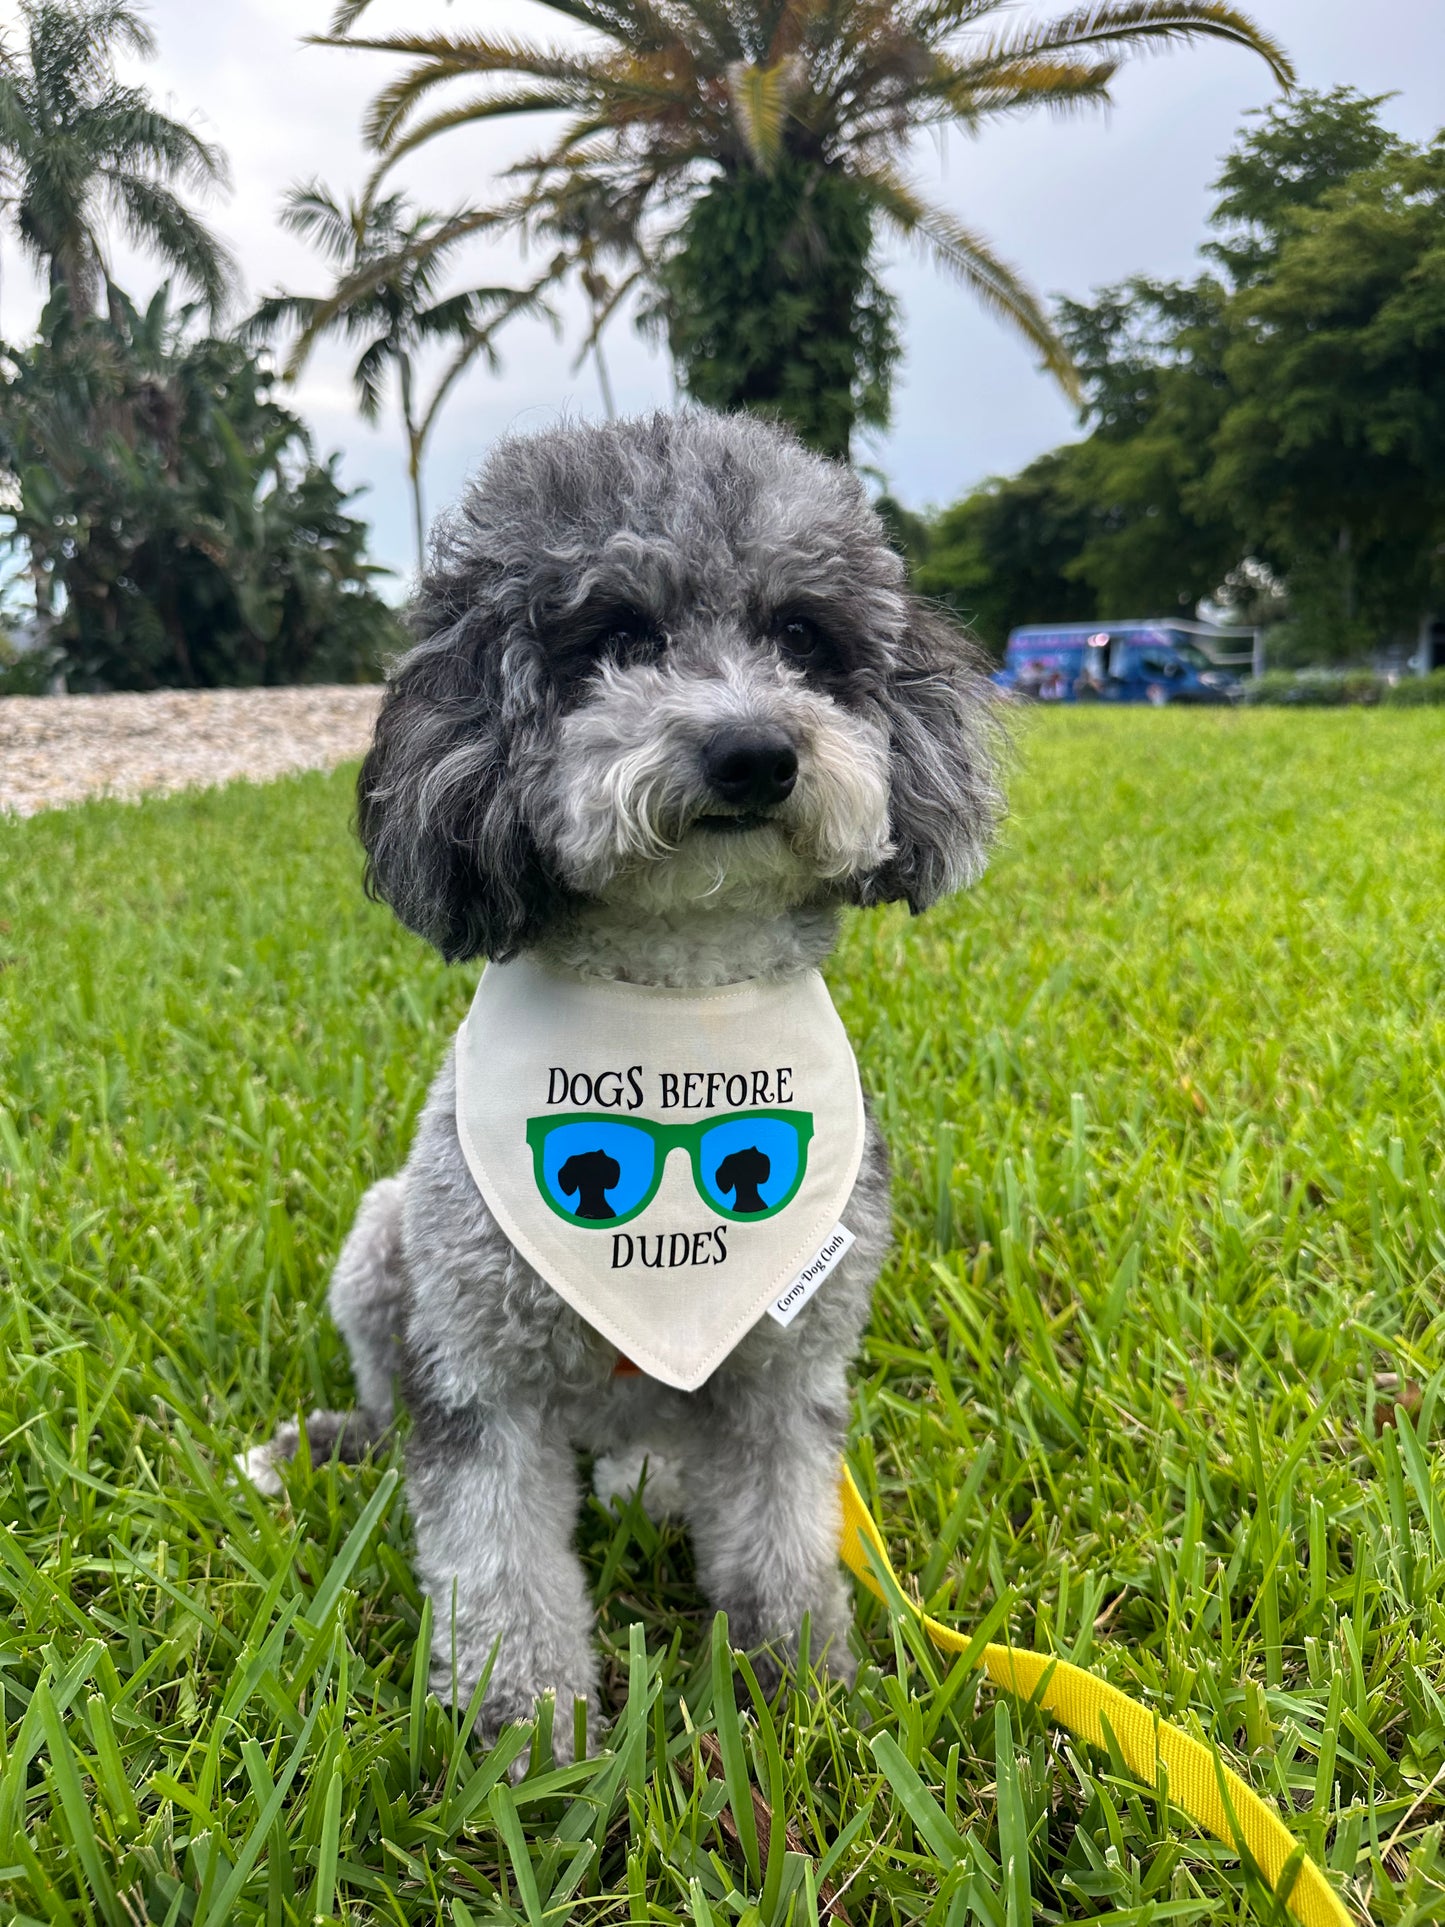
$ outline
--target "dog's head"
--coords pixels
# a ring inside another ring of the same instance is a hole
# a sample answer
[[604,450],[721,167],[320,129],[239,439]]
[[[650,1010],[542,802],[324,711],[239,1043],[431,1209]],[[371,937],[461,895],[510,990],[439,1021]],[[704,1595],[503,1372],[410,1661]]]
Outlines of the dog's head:
[[604,426],[566,428],[502,444],[438,534],[412,617],[419,639],[392,679],[359,783],[359,820],[371,888],[450,959],[512,956],[581,898],[678,909],[696,901],[763,909],[826,901],[930,903],[977,873],[998,811],[988,683],[966,638],[906,592],[903,569],[853,475],[755,419],[690,412]]

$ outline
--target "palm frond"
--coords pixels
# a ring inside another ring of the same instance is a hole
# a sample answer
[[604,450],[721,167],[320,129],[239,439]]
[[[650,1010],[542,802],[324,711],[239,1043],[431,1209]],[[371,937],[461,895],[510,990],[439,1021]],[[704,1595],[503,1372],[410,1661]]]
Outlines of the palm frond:
[[356,393],[358,410],[364,420],[374,425],[380,417],[385,379],[388,367],[399,360],[395,344],[389,336],[379,336],[368,345],[353,369],[352,382]]
[[480,303],[471,290],[464,290],[446,297],[427,308],[418,310],[412,318],[411,329],[417,340],[437,341],[449,338],[455,339],[474,331],[479,324]]
[[759,64],[770,65],[798,50],[809,22],[816,18],[826,0],[763,0],[756,14],[756,27],[762,50],[757,57]]
[[154,57],[157,43],[149,26],[129,0],[100,0],[83,7],[54,6],[24,10],[31,69],[45,90],[54,94],[59,84],[77,97],[109,78],[116,51],[128,51],[145,60]]
[[726,77],[733,116],[749,156],[762,171],[772,170],[782,150],[784,130],[790,103],[805,79],[805,66],[796,54],[789,54],[768,68],[737,61],[728,66]]
[[365,117],[362,131],[367,144],[379,151],[390,151],[400,138],[407,119],[425,97],[441,85],[482,75],[509,76],[539,82],[554,89],[553,104],[565,108],[594,95],[603,78],[604,63],[558,50],[501,41],[485,42],[477,35],[451,54],[421,60],[376,96]]
[[84,313],[107,274],[99,210],[106,207],[138,245],[155,250],[219,312],[234,278],[234,266],[225,249],[173,192],[175,184],[203,189],[227,181],[225,154],[186,125],[156,110],[144,90],[119,81],[114,62],[121,53],[154,54],[154,39],[138,8],[123,0],[47,0],[23,7],[24,45],[4,47],[0,62],[0,163],[15,188],[10,204],[22,246],[70,290],[77,315]]
[[939,262],[965,284],[988,309],[1013,326],[1040,354],[1045,365],[1072,399],[1077,400],[1081,392],[1077,374],[1066,347],[1052,325],[1039,298],[1012,267],[1005,263],[982,237],[962,225],[949,212],[926,203],[905,180],[890,168],[876,167],[858,174],[879,212],[902,235],[923,240]]
[[348,34],[351,28],[371,4],[371,0],[340,0],[332,15],[328,36],[333,39],[339,39]]
[[380,292],[372,293],[337,306],[333,296],[297,297],[308,304],[309,313],[296,312],[300,326],[282,371],[283,379],[291,383],[297,380],[322,336],[337,335],[348,342],[378,334],[386,341],[399,340],[405,331],[399,324],[398,303],[386,300]]
[[[537,0],[547,11],[591,28],[623,46],[656,49],[669,44],[680,44],[685,37],[682,29],[688,12],[702,25],[705,10],[727,15],[728,0],[668,0],[664,0],[661,8],[651,0]],[[704,25],[705,36],[711,30]]]
[[[946,122],[973,133],[984,121],[1022,112],[1043,110],[1057,116],[1108,103],[1110,85],[1118,71],[1118,61],[1076,61],[1043,58],[993,70],[982,80],[975,74],[971,62],[940,59],[907,107],[909,124],[916,126]],[[856,118],[840,118],[840,124],[861,139],[896,131],[889,117],[890,109],[868,103]]]
[[264,297],[237,330],[237,338],[249,347],[270,342],[280,330],[293,327],[303,332],[313,317],[317,304],[316,297],[282,293]]
[[496,210],[469,209],[459,212],[420,233],[393,254],[365,262],[352,273],[342,278],[327,296],[318,298],[315,314],[298,342],[288,365],[288,373],[299,367],[321,335],[331,330],[348,312],[361,313],[365,301],[403,271],[437,250],[501,224]]
[[122,48],[142,58],[152,58],[156,51],[156,41],[152,30],[129,0],[100,0],[86,9],[83,19],[85,31],[106,54],[117,48]]
[[455,107],[417,122],[402,136],[389,145],[369,178],[365,193],[374,193],[402,159],[441,134],[464,125],[535,112],[577,111],[578,101],[561,96],[558,89],[539,88],[501,90],[460,103]]
[[927,4],[911,6],[904,16],[910,31],[923,42],[933,45],[940,36],[974,24],[988,16],[1007,7],[1009,0],[927,0]]
[[499,371],[500,363],[490,330],[475,330],[464,339],[442,374],[418,425],[417,442],[424,444],[446,400],[457,383],[479,356],[484,357],[493,372]]
[[[683,43],[684,8],[688,0],[643,0],[536,0],[549,13],[590,30],[624,48],[652,50]],[[692,0],[689,12],[707,5],[709,0]],[[729,0],[716,0],[716,9],[726,13]]]
[[94,152],[106,154],[112,165],[133,171],[142,168],[195,188],[229,185],[229,163],[223,149],[202,139],[191,128],[154,109],[139,89],[118,89],[86,114],[85,143]]
[[1119,46],[1154,43],[1161,47],[1202,38],[1222,39],[1260,54],[1282,87],[1292,87],[1295,77],[1293,65],[1278,42],[1258,28],[1243,11],[1220,0],[1104,0],[1103,4],[1085,5],[1040,25],[1000,36],[968,49],[969,62],[982,68],[1049,54],[1070,52],[1092,46]]
[[646,282],[652,271],[652,262],[646,260],[614,286],[605,302],[594,313],[592,323],[572,365],[571,372],[575,374],[580,370],[587,356],[596,346],[603,331],[610,322],[625,299]]
[[[736,6],[735,0],[676,0],[677,9],[682,16],[683,26],[678,35],[679,41],[703,52],[710,52],[719,68],[732,59],[764,56],[765,50],[761,33],[755,36],[756,44],[750,44],[745,30],[748,24],[748,15]],[[690,21],[691,33],[686,30]]]
[[392,258],[400,263],[403,274],[410,276],[417,295],[426,295],[451,256],[480,230],[504,226],[504,211],[497,207],[486,209],[461,207],[444,216],[429,216],[407,225],[393,245]]
[[[443,373],[424,412],[418,431],[418,443],[424,444],[446,399],[458,381],[479,355],[484,356],[494,370],[500,366],[494,344],[496,333],[508,321],[522,314],[546,314],[556,326],[556,315],[542,297],[543,281],[529,288],[509,291],[492,319],[462,340],[456,354]],[[489,289],[489,293],[504,292]]]
[[235,259],[184,203],[165,186],[144,176],[119,170],[103,169],[99,172],[130,240],[138,247],[155,250],[187,284],[197,289],[213,319],[223,311],[239,278]]
[[425,307],[449,253],[475,230],[472,219],[479,211],[463,209],[448,217],[408,210],[403,196],[371,197],[343,206],[325,185],[316,180],[291,189],[283,218],[288,228],[313,242],[340,271],[329,295],[281,298],[265,314],[297,320],[301,328],[285,372],[294,379],[321,333],[337,332],[351,338],[377,329],[399,342],[426,325],[437,326],[450,310],[454,327],[467,322],[466,296],[453,297],[431,309]]
[[0,71],[0,152],[4,157],[8,173],[23,173],[35,143],[35,130],[30,108],[14,76]]
[[337,41],[328,36],[311,36],[306,44],[402,55],[424,63],[430,62],[480,71],[504,70],[535,57],[544,60],[554,58],[565,63],[577,58],[561,48],[551,50],[481,32],[466,32],[457,34],[401,34]]
[[[620,114],[654,111],[679,115],[697,111],[698,85],[690,60],[657,50],[583,59],[548,49],[496,48],[487,59],[418,65],[376,98],[363,127],[369,145],[393,156],[413,131],[405,126],[417,103],[435,87],[466,76],[489,75],[534,83],[542,105],[539,111],[588,111],[612,104]],[[442,114],[426,126],[456,124]],[[410,138],[406,152],[422,143]]]
[[352,259],[358,247],[359,231],[353,211],[342,207],[322,181],[315,178],[288,189],[279,218],[283,228],[315,246],[325,257],[338,266]]
[[[661,18],[645,0],[559,0],[537,0],[550,11],[611,36],[622,37],[642,23],[650,21],[661,27]],[[371,0],[338,0],[327,34],[307,36],[306,44],[359,46],[366,43],[351,38],[351,30],[371,4]]]
[[[632,102],[625,114],[614,104],[597,109],[590,117],[575,119],[560,135],[548,154],[509,167],[508,174],[525,174],[541,166],[547,168],[581,166],[628,178],[636,169],[654,180],[696,161],[717,161],[723,145],[735,156],[736,133],[713,118],[670,116],[666,119],[649,116],[643,106]],[[637,152],[642,142],[634,135],[640,126],[645,135],[645,170],[638,169]],[[726,132],[726,144],[719,138]]]

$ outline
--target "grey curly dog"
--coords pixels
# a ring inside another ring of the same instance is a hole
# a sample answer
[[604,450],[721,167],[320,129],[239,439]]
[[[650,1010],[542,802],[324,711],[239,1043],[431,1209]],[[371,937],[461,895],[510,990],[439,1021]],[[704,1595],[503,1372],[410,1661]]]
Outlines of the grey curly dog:
[[[788,976],[818,965],[835,943],[840,907],[906,900],[916,913],[977,875],[1000,809],[992,693],[972,645],[906,589],[904,570],[853,474],[755,419],[686,412],[600,426],[568,426],[499,445],[457,509],[439,523],[411,619],[417,640],[392,677],[358,787],[370,889],[449,960],[508,959],[523,950],[591,975],[680,988]],[[598,1705],[588,1585],[572,1542],[580,1501],[577,1448],[597,1453],[597,1490],[629,1490],[647,1465],[646,1499],[685,1516],[706,1596],[777,1678],[809,1616],[817,1657],[850,1678],[849,1597],[838,1563],[837,1468],[848,1416],[847,1375],[891,1234],[887,1156],[874,1124],[846,1218],[857,1242],[787,1329],[764,1317],[696,1393],[614,1373],[618,1355],[513,1250],[488,1213],[459,1148],[450,1056],[432,1086],[405,1169],[367,1192],[330,1282],[329,1308],[350,1349],[358,1410],[311,1414],[309,1451],[358,1458],[392,1424],[394,1380],[411,1418],[405,1473],[419,1572],[437,1616],[437,1690],[468,1697],[496,1649],[479,1729],[486,1738],[555,1694],[557,1756],[570,1750],[574,1696]],[[291,1424],[244,1461],[256,1483],[273,1489],[300,1436]]]

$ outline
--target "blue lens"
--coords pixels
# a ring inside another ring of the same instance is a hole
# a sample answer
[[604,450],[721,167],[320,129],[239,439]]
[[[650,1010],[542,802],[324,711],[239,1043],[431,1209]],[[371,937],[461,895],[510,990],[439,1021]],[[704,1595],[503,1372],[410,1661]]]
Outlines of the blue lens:
[[638,1207],[652,1185],[656,1150],[650,1135],[624,1123],[604,1121],[561,1124],[548,1134],[543,1145],[543,1179],[553,1203],[582,1222],[601,1223],[627,1214]]
[[788,1194],[797,1179],[800,1155],[799,1136],[793,1124],[774,1118],[725,1120],[704,1133],[700,1158],[706,1192],[719,1206],[743,1216],[756,1215],[775,1208]]

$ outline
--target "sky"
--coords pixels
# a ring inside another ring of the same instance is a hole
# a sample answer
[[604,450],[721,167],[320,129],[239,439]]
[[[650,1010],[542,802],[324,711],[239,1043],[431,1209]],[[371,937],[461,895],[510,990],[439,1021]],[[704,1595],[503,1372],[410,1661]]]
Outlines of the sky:
[[[1039,290],[1076,296],[1135,272],[1175,277],[1191,273],[1219,161],[1246,115],[1275,97],[1270,74],[1255,55],[1222,44],[1139,57],[1116,81],[1112,108],[1083,118],[1036,117],[992,127],[978,138],[921,139],[913,157],[914,180],[990,241]],[[228,151],[233,185],[204,209],[239,259],[248,302],[271,290],[320,291],[325,278],[315,257],[276,223],[289,185],[318,176],[340,193],[357,191],[370,169],[359,131],[364,104],[394,69],[388,56],[304,46],[306,33],[325,31],[332,0],[152,0],[145,11],[160,46],[156,60],[127,68],[161,103]],[[1078,431],[1072,409],[1027,349],[955,284],[907,248],[888,253],[885,278],[902,301],[904,350],[890,431],[854,451],[903,501],[918,508],[954,500],[988,475],[1008,473]],[[1445,0],[1253,0],[1252,17],[1283,44],[1309,88],[1347,82],[1369,93],[1394,93],[1385,118],[1409,139],[1426,140],[1445,117]],[[429,514],[453,499],[499,435],[603,414],[595,370],[574,367],[582,307],[575,298],[562,304],[560,337],[541,321],[516,321],[501,338],[501,375],[477,367],[455,391],[431,443],[425,479]],[[371,430],[355,414],[344,353],[329,348],[311,361],[292,398],[324,451],[340,450],[345,483],[365,491],[355,510],[372,522],[374,558],[394,570],[399,594],[414,563],[400,430],[390,420]],[[500,128],[457,131],[411,159],[397,178],[422,205],[443,209],[487,199],[496,171],[539,139]],[[544,13],[526,0],[374,0],[367,30],[401,31],[478,25],[556,37]],[[670,406],[676,394],[667,358],[622,319],[608,333],[607,350],[620,412]],[[22,340],[39,311],[39,293],[12,237],[0,230],[0,336]],[[513,243],[486,242],[458,265],[470,282],[508,284],[527,270]],[[156,285],[159,269],[116,248],[117,278],[139,297]],[[1062,8],[1042,1],[1016,10],[1041,15]],[[15,20],[14,0],[0,0],[0,21]]]

